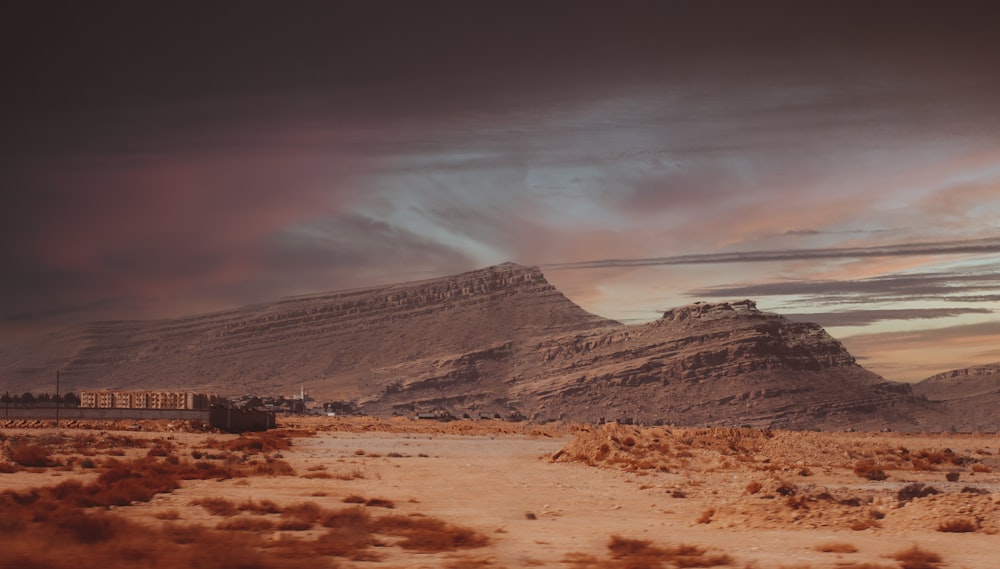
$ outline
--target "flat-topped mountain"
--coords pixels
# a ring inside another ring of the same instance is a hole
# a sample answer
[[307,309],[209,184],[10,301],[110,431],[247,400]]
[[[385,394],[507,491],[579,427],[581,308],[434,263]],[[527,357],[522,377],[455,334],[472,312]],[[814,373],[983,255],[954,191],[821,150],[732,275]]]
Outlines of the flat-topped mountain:
[[72,389],[185,388],[210,389],[222,394],[298,392],[302,385],[319,398],[349,397],[380,376],[380,369],[427,357],[472,352],[496,343],[517,343],[539,335],[619,325],[589,313],[571,302],[545,280],[538,268],[527,268],[510,263],[458,275],[416,282],[289,298],[278,302],[170,320],[97,322],[50,337],[45,344],[4,361],[3,375],[31,387],[30,381],[49,385],[57,369],[62,369],[64,383]]
[[540,270],[509,263],[452,276],[415,282],[289,298],[273,303],[169,320],[98,322],[61,332],[0,361],[0,372],[13,390],[50,385],[56,369],[62,370],[64,389],[191,389],[212,391],[223,395],[296,393],[302,385],[318,400],[348,400],[372,415],[437,411],[455,414],[519,414],[538,421],[557,419],[587,421],[623,419],[689,425],[746,425],[794,428],[943,429],[955,424],[945,413],[951,408],[913,394],[908,385],[890,383],[861,367],[840,343],[815,324],[793,322],[775,314],[760,312],[752,301],[695,304],[667,311],[660,319],[646,324],[626,325],[588,313],[548,284]]

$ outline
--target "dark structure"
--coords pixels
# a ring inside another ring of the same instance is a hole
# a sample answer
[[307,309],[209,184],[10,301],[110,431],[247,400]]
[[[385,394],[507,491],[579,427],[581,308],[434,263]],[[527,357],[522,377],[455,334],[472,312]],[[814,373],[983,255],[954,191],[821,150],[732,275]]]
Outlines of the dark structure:
[[252,431],[263,431],[276,426],[275,413],[259,410],[243,410],[229,406],[213,405],[209,408],[209,425],[233,433]]

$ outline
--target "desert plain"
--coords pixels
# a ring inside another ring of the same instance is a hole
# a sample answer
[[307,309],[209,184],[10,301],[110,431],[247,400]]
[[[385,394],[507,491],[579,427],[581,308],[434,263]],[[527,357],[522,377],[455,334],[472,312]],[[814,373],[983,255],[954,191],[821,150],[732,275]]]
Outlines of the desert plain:
[[346,567],[369,568],[545,567],[562,569],[676,567],[914,569],[927,568],[995,569],[1000,563],[1000,439],[996,434],[922,434],[562,424],[538,425],[487,420],[442,422],[392,418],[279,417],[278,430],[235,435],[181,422],[7,422],[0,426],[0,568],[156,567],[253,568]]

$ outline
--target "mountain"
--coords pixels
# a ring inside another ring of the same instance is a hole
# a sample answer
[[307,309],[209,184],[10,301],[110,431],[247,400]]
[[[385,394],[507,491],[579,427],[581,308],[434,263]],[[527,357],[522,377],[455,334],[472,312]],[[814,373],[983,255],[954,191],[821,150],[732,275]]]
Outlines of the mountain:
[[690,425],[743,425],[791,428],[938,429],[950,426],[946,405],[913,394],[907,384],[892,384],[861,367],[840,343],[815,324],[793,322],[775,314],[760,312],[752,301],[700,303],[668,310],[660,319],[646,324],[626,325],[588,313],[549,284],[540,270],[508,263],[458,275],[424,281],[298,297],[226,311],[169,320],[96,322],[53,335],[45,342],[3,357],[0,372],[8,382],[44,381],[49,385],[56,369],[61,369],[65,390],[91,388],[129,389],[176,388],[212,391],[223,395],[296,393],[302,385],[318,400],[350,400],[372,415],[437,411],[455,414],[519,414],[539,421],[620,419]]
[[914,393],[923,396],[932,401],[939,402],[953,420],[952,427],[961,431],[996,431],[998,427],[998,409],[1000,409],[1000,362],[969,368],[954,370],[935,375],[913,385]]
[[630,419],[634,421],[697,425],[737,425],[800,428],[918,429],[942,421],[934,407],[911,393],[907,384],[892,384],[859,366],[845,348],[816,324],[792,322],[780,316],[759,311],[751,300],[731,303],[700,303],[667,311],[660,319],[647,324],[596,329],[537,338],[515,349],[512,345],[498,345],[451,360],[436,360],[430,365],[408,365],[404,379],[364,402],[375,412],[406,411],[433,408],[495,411],[498,407],[512,407],[537,420],[555,419],[583,421]]
[[302,385],[319,398],[352,397],[371,384],[380,385],[404,363],[450,354],[459,355],[477,351],[484,346],[507,343],[513,345],[538,335],[620,325],[616,322],[590,314],[568,300],[543,278],[541,271],[508,263],[459,275],[417,282],[289,298],[278,302],[170,320],[97,322],[51,335],[35,345],[5,356],[0,372],[14,390],[52,383],[56,369],[61,369],[65,389],[106,388],[112,389],[169,388],[205,389],[228,395],[251,392],[262,394],[297,393]]

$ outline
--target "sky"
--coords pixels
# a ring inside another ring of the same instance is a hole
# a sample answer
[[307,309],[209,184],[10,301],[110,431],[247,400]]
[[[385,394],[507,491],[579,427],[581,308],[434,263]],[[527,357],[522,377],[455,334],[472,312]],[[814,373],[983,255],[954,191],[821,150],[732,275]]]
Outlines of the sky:
[[306,2],[63,2],[23,0],[5,6],[0,21],[0,193],[0,341],[7,345],[78,320],[163,318],[217,310],[293,295],[431,278],[509,261],[541,267],[548,280],[576,303],[597,314],[632,324],[652,320],[671,307],[698,301],[756,299],[759,308],[822,324],[867,367],[891,380],[914,381],[945,370],[1000,361],[1000,39],[996,31],[1000,8],[995,2],[825,1],[418,2],[373,0]]

